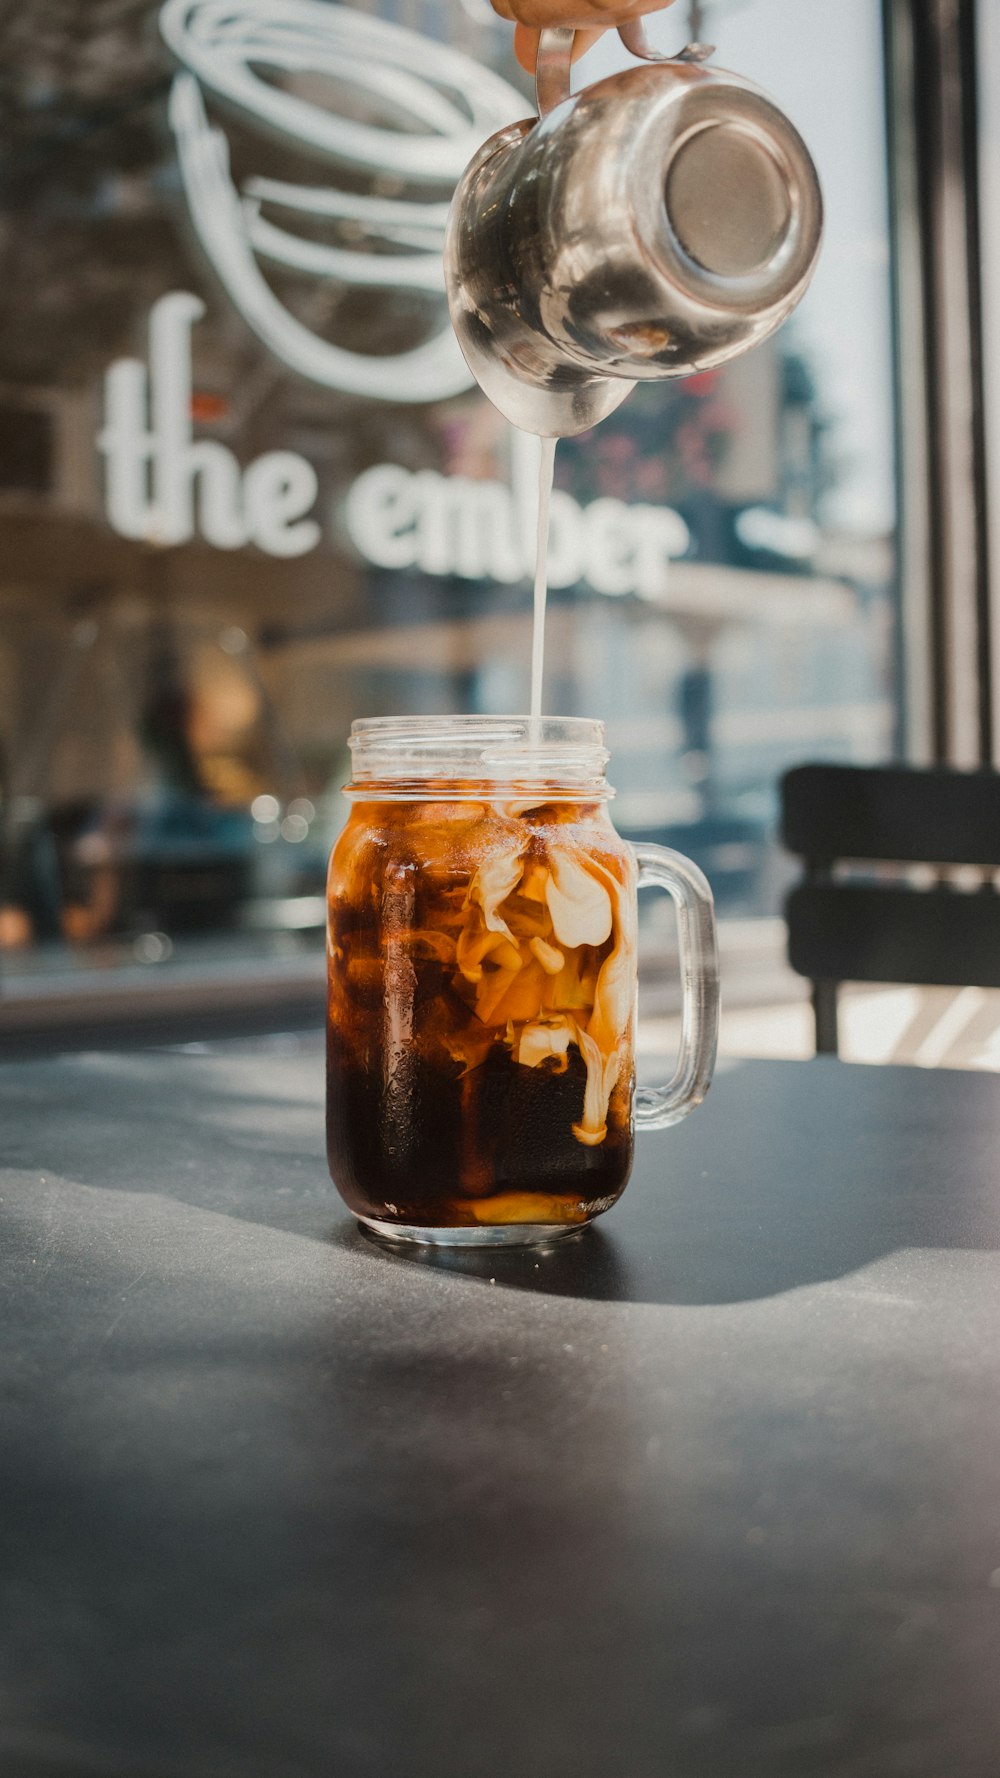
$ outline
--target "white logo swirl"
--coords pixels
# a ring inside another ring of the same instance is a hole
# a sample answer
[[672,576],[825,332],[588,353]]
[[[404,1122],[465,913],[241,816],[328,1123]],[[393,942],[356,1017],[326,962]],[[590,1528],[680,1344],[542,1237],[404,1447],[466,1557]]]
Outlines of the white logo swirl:
[[[448,202],[458,177],[484,137],[525,112],[524,100],[513,87],[462,54],[392,23],[319,0],[167,0],[159,15],[162,36],[182,66],[172,85],[169,109],[189,209],[198,237],[232,301],[269,350],[306,378],[342,392],[395,402],[422,403],[455,395],[473,384],[446,316],[441,256]],[[441,292],[441,323],[430,339],[403,353],[379,356],[350,351],[320,337],[286,307],[266,281],[257,259],[345,286]],[[441,188],[439,201],[413,200],[262,177],[249,177],[238,191],[231,175],[227,139],[206,115],[202,87],[279,138],[323,156],[331,167]],[[311,101],[277,81],[299,74],[327,76],[340,88],[360,91],[403,127],[391,129],[357,121]],[[362,240],[360,246],[322,242],[268,219],[264,207],[290,218],[321,219]]]

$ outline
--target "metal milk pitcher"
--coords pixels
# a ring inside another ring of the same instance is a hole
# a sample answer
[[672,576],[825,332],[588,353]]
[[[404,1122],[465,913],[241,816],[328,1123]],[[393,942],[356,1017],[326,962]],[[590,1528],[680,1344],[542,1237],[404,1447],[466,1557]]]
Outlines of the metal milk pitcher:
[[461,349],[480,386],[497,408],[519,428],[545,437],[569,436],[587,429],[621,404],[637,381],[679,376],[717,366],[770,336],[800,301],[816,264],[822,230],[822,201],[816,170],[799,133],[770,99],[748,80],[706,64],[712,47],[692,44],[675,58],[661,57],[648,46],[638,21],[620,28],[622,41],[645,62],[569,95],[571,29],[543,31],[535,79],[539,116],[510,125],[483,144],[455,191],[444,251],[449,307]]

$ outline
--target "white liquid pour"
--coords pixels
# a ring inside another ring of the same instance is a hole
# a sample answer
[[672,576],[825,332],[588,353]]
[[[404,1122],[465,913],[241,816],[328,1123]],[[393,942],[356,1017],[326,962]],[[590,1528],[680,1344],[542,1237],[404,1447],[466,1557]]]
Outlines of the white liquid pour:
[[553,481],[555,452],[557,439],[543,437],[540,441],[538,518],[534,587],[530,714],[533,725],[541,719],[543,683],[550,499]]

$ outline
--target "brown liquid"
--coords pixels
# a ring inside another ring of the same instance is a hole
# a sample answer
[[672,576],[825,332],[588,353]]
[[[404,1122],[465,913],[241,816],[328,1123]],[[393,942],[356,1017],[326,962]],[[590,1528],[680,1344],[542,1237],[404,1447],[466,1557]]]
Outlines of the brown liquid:
[[357,804],[331,860],[327,1128],[330,1171],[347,1204],[359,1214],[394,1223],[430,1226],[584,1222],[616,1200],[631,1167],[632,1001],[634,978],[633,889],[629,856],[597,809],[556,803],[516,813],[480,802]]

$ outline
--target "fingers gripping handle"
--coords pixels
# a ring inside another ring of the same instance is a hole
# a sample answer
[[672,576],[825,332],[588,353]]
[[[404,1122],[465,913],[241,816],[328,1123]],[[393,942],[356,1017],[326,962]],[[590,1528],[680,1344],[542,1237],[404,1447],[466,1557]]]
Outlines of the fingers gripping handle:
[[683,996],[680,1050],[674,1076],[665,1087],[638,1087],[635,1097],[635,1129],[663,1128],[680,1121],[703,1100],[711,1081],[717,1049],[719,1010],[719,972],[713,896],[706,878],[695,864],[673,851],[653,844],[633,847],[639,868],[639,888],[658,886],[670,892],[676,906]]
[[[571,95],[571,62],[575,29],[560,26],[541,30],[537,54],[535,83],[538,114],[541,119]],[[713,46],[696,43],[689,44],[673,58],[655,49],[646,36],[644,19],[640,17],[618,26],[618,34],[625,47],[638,58],[654,62],[671,60],[701,62],[713,54]]]

